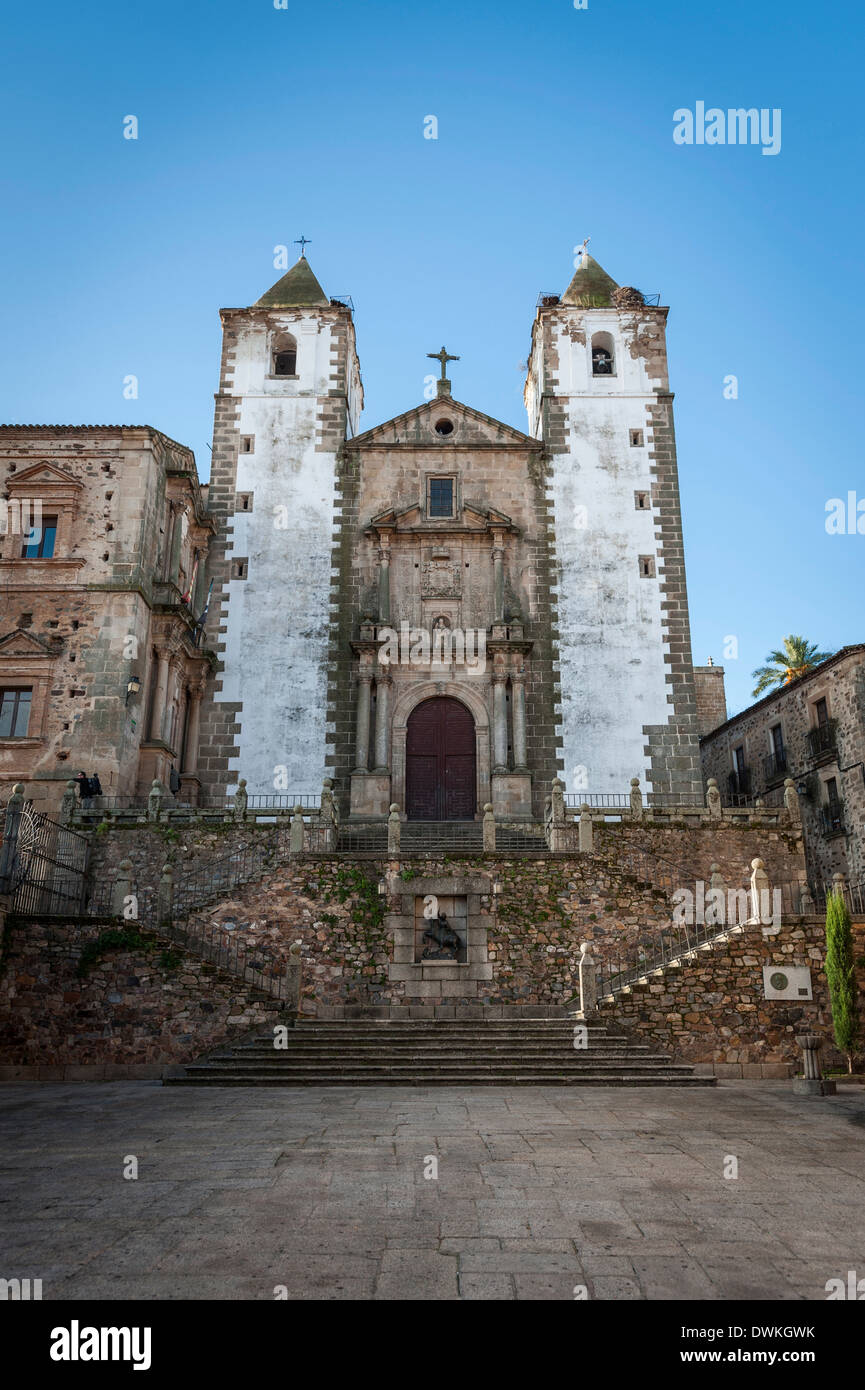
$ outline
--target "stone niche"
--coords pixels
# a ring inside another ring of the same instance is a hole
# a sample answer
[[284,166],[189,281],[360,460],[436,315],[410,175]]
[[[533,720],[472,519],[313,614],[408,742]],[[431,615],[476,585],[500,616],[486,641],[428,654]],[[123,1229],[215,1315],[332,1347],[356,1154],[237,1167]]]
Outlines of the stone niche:
[[404,998],[432,1002],[445,999],[476,999],[480,982],[492,979],[493,967],[488,958],[487,942],[493,923],[492,879],[486,875],[461,876],[421,876],[405,881],[398,878],[392,881],[389,912],[385,921],[393,937],[393,958],[387,970],[390,982],[402,984]]

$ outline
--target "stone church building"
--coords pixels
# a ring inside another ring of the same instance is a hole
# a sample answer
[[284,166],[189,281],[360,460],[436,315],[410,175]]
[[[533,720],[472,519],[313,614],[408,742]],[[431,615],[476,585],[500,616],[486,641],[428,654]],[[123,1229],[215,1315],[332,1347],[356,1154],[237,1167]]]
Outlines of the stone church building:
[[655,798],[698,795],[702,788],[673,422],[665,346],[666,310],[614,281],[585,253],[564,294],[541,296],[534,319],[525,392],[525,433],[454,397],[447,370],[460,359],[442,349],[436,394],[393,419],[360,432],[363,391],[351,306],[326,295],[304,256],[251,307],[222,310],[223,340],[208,507],[217,527],[207,561],[213,586],[206,641],[221,663],[202,710],[198,776],[214,789],[245,777],[250,795],[315,794],[324,772],[333,777],[345,816],[382,818],[394,802],[410,820],[474,819],[490,801],[498,815],[516,820],[539,816],[552,778],[560,774],[572,795],[622,795],[636,775]]

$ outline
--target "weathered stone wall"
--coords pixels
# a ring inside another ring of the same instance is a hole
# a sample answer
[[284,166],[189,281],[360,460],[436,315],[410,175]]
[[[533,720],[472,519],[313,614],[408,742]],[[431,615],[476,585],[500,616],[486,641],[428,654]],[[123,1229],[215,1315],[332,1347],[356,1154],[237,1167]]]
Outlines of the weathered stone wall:
[[[728,1077],[782,1077],[801,1070],[801,1051],[794,1039],[801,1032],[816,1032],[823,1040],[822,1065],[847,1065],[834,1046],[828,989],[823,967],[825,956],[825,922],[814,917],[784,922],[778,934],[766,936],[759,926],[749,927],[686,964],[682,972],[668,971],[661,980],[652,979],[626,996],[617,996],[615,1004],[601,1009],[601,1017],[678,1058],[701,1064],[700,1070]],[[813,1001],[764,999],[763,966],[772,964],[780,967],[796,965],[810,966]],[[861,968],[865,943],[865,920],[854,923],[860,997],[865,998],[865,969]]]
[[[847,649],[805,676],[768,696],[700,740],[704,776],[714,776],[723,794],[734,766],[733,750],[743,746],[755,796],[778,790],[785,774],[807,784],[809,794],[800,798],[809,874],[814,881],[829,881],[836,872],[845,873],[852,882],[865,883],[865,668],[865,645]],[[808,735],[817,725],[815,706],[819,699],[826,699],[829,718],[834,722],[835,744],[820,754],[809,746]],[[820,815],[827,802],[826,782],[834,777],[842,805],[844,829],[841,834],[826,834]],[[771,729],[780,723],[788,767],[783,773],[774,776],[765,761],[773,751]]]
[[[41,501],[42,515],[58,517],[54,555],[44,559],[23,558],[21,533],[0,536],[0,573],[6,602],[0,620],[0,685],[33,688],[31,715],[26,737],[0,738],[0,799],[5,799],[16,781],[24,781],[27,796],[49,812],[58,806],[66,781],[79,769],[99,775],[105,795],[135,794],[141,779],[161,775],[173,760],[179,769],[188,686],[205,680],[209,665],[203,651],[193,647],[190,608],[179,601],[191,584],[196,552],[200,553],[193,607],[201,603],[205,555],[212,528],[203,511],[192,452],[149,427],[4,427],[0,428],[0,503],[5,515],[6,501]],[[163,727],[158,733],[159,747],[143,754],[150,735],[153,646],[170,655]],[[141,680],[141,694],[127,701],[127,680],[134,674]]]
[[[224,342],[214,424],[213,471],[208,503],[219,530],[209,572],[214,584],[208,625],[221,663],[213,694],[203,713],[201,775],[204,785],[214,790],[245,776],[250,794],[318,792],[326,767],[328,748],[327,693],[331,636],[332,544],[339,511],[336,471],[338,453],[346,437],[356,431],[362,396],[350,311],[342,304],[324,302],[306,308],[223,309]],[[280,333],[292,333],[297,343],[296,374],[290,377],[272,375],[272,345]],[[232,578],[232,560],[247,561],[246,577]]]
[[[631,776],[640,775],[657,792],[699,792],[699,756],[671,393],[668,385],[665,340],[666,308],[636,310],[580,306],[564,301],[540,307],[535,321],[526,392],[531,434],[544,438],[551,456],[550,486],[554,505],[565,776],[568,791],[617,794],[626,790]],[[614,339],[615,375],[592,375],[592,337],[600,331]],[[644,555],[654,562],[655,572],[643,578],[638,560]],[[637,506],[638,492],[648,505]]]
[[[217,1045],[281,1015],[278,1002],[158,936],[112,920],[69,923],[42,920],[8,920],[4,968],[0,980],[0,1080],[83,1080],[158,1077],[168,1065],[192,1060]],[[122,930],[141,935],[147,944],[106,949],[81,975],[77,973],[83,950],[103,932]]]

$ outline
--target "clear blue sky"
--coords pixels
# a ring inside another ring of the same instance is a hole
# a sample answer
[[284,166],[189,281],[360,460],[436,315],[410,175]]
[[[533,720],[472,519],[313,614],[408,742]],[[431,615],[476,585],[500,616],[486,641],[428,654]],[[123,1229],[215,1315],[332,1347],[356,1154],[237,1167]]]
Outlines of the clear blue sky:
[[[591,251],[619,283],[634,284],[670,305],[669,351],[676,410],[695,660],[722,659],[724,637],[738,637],[739,658],[725,661],[730,709],[750,703],[750,672],[788,632],[802,632],[829,650],[865,638],[861,616],[865,536],[828,536],[824,524],[826,499],[865,489],[862,461],[861,344],[863,22],[859,5],[730,1],[685,5],[669,0],[594,0],[582,11],[569,0],[434,0],[308,0],[277,11],[271,1],[71,5],[49,2],[5,13],[1,88],[4,212],[0,229],[3,274],[2,419],[38,423],[150,423],[193,448],[205,478],[219,350],[218,307],[250,304],[274,281],[273,246],[307,235],[310,261],[327,293],[353,295],[366,395],[365,428],[420,401],[429,352],[444,343],[462,359],[450,369],[457,397],[523,428],[522,375],[537,294],[565,289],[576,243],[591,235]],[[674,145],[673,111],[696,104],[782,109],[782,149],[774,158],[754,147]],[[139,401],[123,399],[123,377],[140,377]],[[138,141],[121,138],[128,113],[141,122]],[[439,140],[423,139],[423,118],[438,116]],[[739,400],[723,399],[723,378],[739,378]]]

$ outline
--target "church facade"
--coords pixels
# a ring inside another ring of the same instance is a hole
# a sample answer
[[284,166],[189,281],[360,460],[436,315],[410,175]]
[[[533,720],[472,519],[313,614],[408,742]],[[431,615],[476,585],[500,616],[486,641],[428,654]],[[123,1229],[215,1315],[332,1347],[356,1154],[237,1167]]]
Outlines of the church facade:
[[577,796],[621,796],[635,775],[655,798],[700,794],[701,778],[672,408],[665,352],[665,309],[618,285],[585,253],[564,295],[543,295],[536,310],[526,384],[527,429],[524,433],[455,398],[446,372],[453,357],[442,348],[436,395],[392,420],[361,432],[362,386],[351,308],[326,296],[304,256],[253,307],[222,310],[223,346],[208,504],[217,528],[208,559],[213,587],[208,633],[221,665],[202,714],[199,776],[216,787],[245,777],[250,795],[315,794],[324,775],[332,776],[345,816],[378,819],[395,803],[410,820],[473,820],[489,802],[504,819],[538,818],[555,775]]

